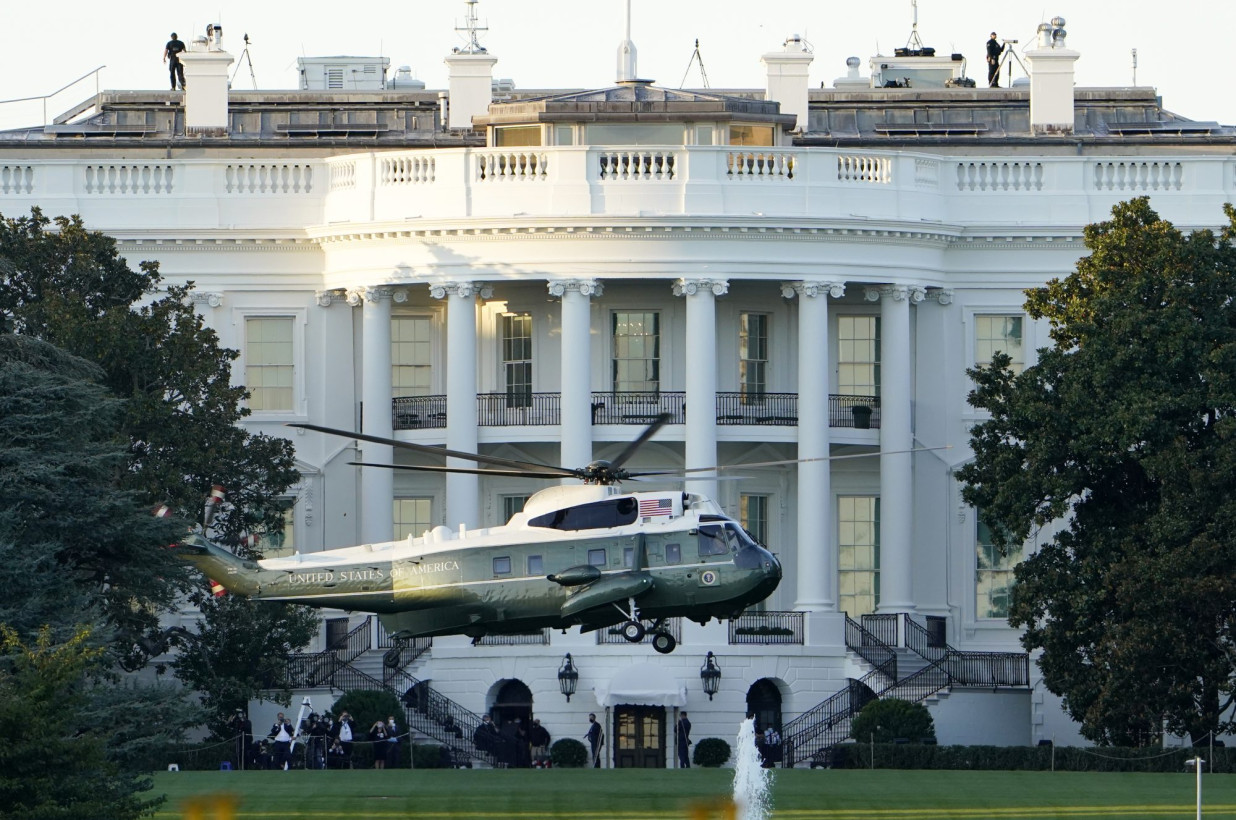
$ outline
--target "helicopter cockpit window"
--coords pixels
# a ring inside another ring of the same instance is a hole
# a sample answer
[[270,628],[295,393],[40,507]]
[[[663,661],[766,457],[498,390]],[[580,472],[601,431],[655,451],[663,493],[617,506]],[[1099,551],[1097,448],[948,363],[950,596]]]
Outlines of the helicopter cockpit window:
[[541,515],[529,520],[529,526],[550,528],[560,530],[576,530],[610,528],[635,523],[638,512],[638,505],[636,499],[629,497],[613,499],[570,507]]
[[677,564],[681,563],[681,545],[678,543],[669,543],[665,545],[665,559],[667,564]]
[[721,526],[701,526],[698,531],[698,551],[700,557],[727,555],[732,551],[725,528]]
[[544,574],[543,565],[543,557],[540,555],[529,555],[527,558],[527,574],[530,576],[538,576]]
[[512,566],[511,559],[509,556],[493,557],[493,571],[494,575],[510,575]]
[[588,552],[588,564],[592,566],[603,568],[607,565],[607,554],[605,549],[590,549]]

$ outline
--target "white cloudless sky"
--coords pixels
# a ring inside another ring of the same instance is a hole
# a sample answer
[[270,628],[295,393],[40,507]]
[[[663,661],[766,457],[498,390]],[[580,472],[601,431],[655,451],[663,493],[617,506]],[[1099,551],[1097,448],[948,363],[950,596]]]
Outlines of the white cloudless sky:
[[[446,88],[445,55],[465,41],[454,29],[463,23],[468,8],[464,0],[349,1],[343,0],[208,0],[204,3],[85,0],[0,0],[5,37],[0,50],[0,100],[47,95],[101,65],[100,88],[118,90],[164,89],[169,86],[161,52],[171,30],[187,41],[212,22],[224,26],[224,48],[240,58],[245,32],[251,37],[249,55],[259,89],[297,88],[296,57],[333,55],[388,56],[392,69],[405,65],[431,89]],[[1135,0],[1045,0],[1042,7],[1006,0],[917,0],[918,30],[923,43],[940,53],[961,52],[969,59],[969,75],[983,83],[983,46],[991,30],[1028,47],[1039,23],[1057,15],[1065,17],[1069,48],[1080,51],[1075,77],[1078,87],[1133,85],[1133,48],[1137,51],[1136,84],[1157,88],[1167,109],[1191,119],[1236,124],[1236,3],[1231,0],[1178,0],[1172,3]],[[702,87],[700,72],[691,60],[696,38],[712,88],[759,88],[766,83],[760,55],[779,49],[789,33],[803,34],[815,51],[809,79],[815,88],[845,74],[846,57],[860,56],[866,76],[868,57],[907,45],[913,22],[912,0],[633,0],[632,39],[638,49],[639,75],[666,87]],[[484,27],[480,41],[497,60],[494,77],[512,79],[518,89],[596,88],[611,85],[616,77],[616,52],[625,27],[626,0],[482,0],[475,7]],[[0,103],[0,129],[43,124],[43,102]],[[49,120],[95,93],[92,78],[63,91],[45,104]],[[251,90],[248,62],[241,62],[233,88]]]

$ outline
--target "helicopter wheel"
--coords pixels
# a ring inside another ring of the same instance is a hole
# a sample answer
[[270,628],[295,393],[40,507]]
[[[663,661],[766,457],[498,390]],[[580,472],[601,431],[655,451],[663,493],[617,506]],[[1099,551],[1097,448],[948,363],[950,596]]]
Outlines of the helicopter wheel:
[[645,637],[646,631],[644,626],[639,621],[631,620],[623,624],[621,630],[622,635],[627,642],[635,643],[639,642]]
[[670,654],[676,647],[676,641],[674,637],[667,632],[658,632],[653,636],[652,645],[655,651],[662,654]]

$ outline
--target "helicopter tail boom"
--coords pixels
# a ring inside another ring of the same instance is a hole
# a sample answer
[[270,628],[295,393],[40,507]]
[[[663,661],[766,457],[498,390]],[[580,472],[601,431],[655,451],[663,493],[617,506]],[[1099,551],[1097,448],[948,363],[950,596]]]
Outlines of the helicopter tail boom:
[[230,592],[247,597],[257,594],[260,588],[257,578],[259,567],[253,562],[244,560],[197,535],[191,535],[178,545],[177,550],[187,560],[200,570],[207,578],[220,585]]

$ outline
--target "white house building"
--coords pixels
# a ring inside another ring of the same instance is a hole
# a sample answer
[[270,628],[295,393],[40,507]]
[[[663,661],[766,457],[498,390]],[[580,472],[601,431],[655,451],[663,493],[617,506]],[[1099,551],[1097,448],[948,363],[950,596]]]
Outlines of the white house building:
[[[184,57],[191,93],[105,90],[50,126],[0,132],[0,213],[75,213],[116,239],[130,260],[157,259],[168,280],[196,282],[199,307],[224,344],[241,352],[233,375],[251,390],[249,428],[294,439],[302,474],[280,550],[305,552],[416,535],[437,525],[481,527],[505,522],[541,484],[527,479],[383,471],[348,463],[410,460],[390,448],[288,430],[286,422],[305,422],[518,459],[576,467],[617,453],[660,412],[672,418],[634,464],[685,467],[808,460],[747,469],[741,480],[693,482],[781,557],[786,579],[760,610],[729,624],[673,623],[680,647],[666,656],[607,632],[394,642],[365,614],[330,613],[316,654],[300,659],[298,685],[313,696],[376,683],[406,695],[417,732],[472,755],[467,728],[479,714],[538,716],[556,738],[582,736],[589,711],[605,723],[607,765],[674,766],[674,717],[688,708],[696,737],[731,736],[745,712],[782,729],[789,763],[808,764],[848,732],[848,710],[874,694],[927,700],[941,741],[1024,744],[1077,737],[1004,619],[1015,556],[995,553],[953,474],[969,458],[966,368],[1004,350],[1023,368],[1048,341],[1044,326],[1023,314],[1024,290],[1069,272],[1083,253],[1082,230],[1120,201],[1142,195],[1182,229],[1214,226],[1236,194],[1236,128],[1178,118],[1147,88],[1074,88],[1073,61],[1058,25],[1046,24],[1027,56],[1030,82],[1010,89],[973,88],[957,60],[915,51],[871,61],[885,88],[857,72],[817,89],[808,82],[813,56],[796,37],[766,54],[768,90],[668,90],[639,79],[628,37],[614,87],[574,93],[492,91],[495,56],[471,47],[446,56],[452,79],[446,92],[372,79],[372,88],[229,92],[223,42],[196,42]],[[567,652],[580,677],[569,701],[558,678]]]

